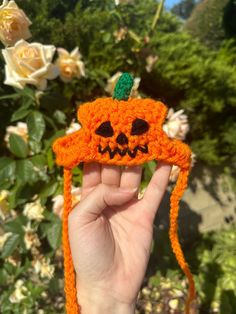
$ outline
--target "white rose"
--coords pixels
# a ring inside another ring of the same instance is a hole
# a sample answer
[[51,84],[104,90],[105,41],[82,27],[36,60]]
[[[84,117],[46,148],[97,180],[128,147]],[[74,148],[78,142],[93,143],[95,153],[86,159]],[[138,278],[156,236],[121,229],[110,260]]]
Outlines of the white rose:
[[26,298],[29,292],[27,288],[24,286],[24,282],[22,280],[18,280],[15,285],[15,289],[13,293],[11,294],[9,299],[11,303],[19,303]]
[[56,48],[52,45],[43,45],[39,43],[29,43],[24,40],[21,40],[16,43],[14,47],[7,48],[2,50],[3,56],[5,60],[6,64],[5,68],[6,78],[4,82],[7,85],[22,89],[28,84],[35,85],[38,89],[42,90],[46,89],[47,85],[47,79],[53,79],[58,76],[58,68],[51,63]]
[[111,77],[108,79],[107,84],[105,88],[105,91],[111,95],[113,95],[113,94],[115,87],[115,86],[122,74],[122,72],[118,72],[116,73]]
[[70,53],[66,50],[63,48],[59,48],[57,49],[59,57],[56,61],[56,65],[58,66],[60,72],[60,76],[61,80],[65,82],[69,82],[74,78],[80,78],[81,76],[85,76],[85,69],[84,64],[81,60],[81,56],[79,52],[79,48],[77,47]]
[[77,131],[81,128],[81,125],[79,123],[75,122],[72,121],[69,127],[66,131],[67,136],[69,134],[71,134]]
[[24,237],[24,241],[26,248],[26,249],[30,250],[33,247],[39,247],[41,244],[37,234],[36,234],[34,229],[32,229],[31,224],[32,223],[28,223],[26,227],[25,225],[23,228],[25,232]]
[[35,202],[29,203],[26,204],[23,211],[23,214],[31,220],[35,220],[40,222],[44,217],[43,215],[44,209],[45,208],[41,205],[40,200],[36,200]]
[[[111,95],[113,95],[113,94],[116,84],[121,76],[122,74],[122,72],[116,72],[112,77],[108,79],[107,84],[105,88],[105,91]],[[134,78],[134,83],[131,92],[130,97],[135,98],[139,97],[138,90],[140,84],[141,78],[137,77]]]
[[29,30],[29,27],[32,23],[25,14],[23,10],[20,9],[14,1],[4,0],[2,5],[0,7],[0,39],[5,46],[11,46],[15,44],[18,40],[23,39],[27,39],[31,37],[31,34]]
[[179,301],[178,299],[171,299],[168,304],[169,304],[169,307],[173,310],[177,310],[178,309]]
[[54,265],[50,264],[50,260],[45,258],[41,258],[33,262],[33,266],[36,274],[38,274],[42,277],[40,278],[46,278],[51,279],[53,277],[55,269]]
[[123,27],[119,28],[117,31],[116,30],[113,34],[115,38],[116,42],[120,42],[120,41],[125,39],[128,32],[128,31],[127,27]]
[[6,261],[16,267],[19,267],[21,263],[21,261],[20,256],[15,257],[11,256],[10,256],[6,258]]
[[8,126],[6,129],[6,134],[4,138],[5,141],[8,145],[9,141],[10,134],[15,134],[19,136],[27,143],[28,141],[28,128],[26,123],[22,122],[18,122],[16,126]]
[[189,127],[187,115],[183,114],[184,110],[183,109],[176,112],[171,108],[170,109],[167,116],[167,122],[163,125],[163,129],[167,135],[171,138],[175,138],[177,139],[184,140],[189,130]]
[[146,59],[146,68],[145,66],[146,71],[150,73],[153,69],[158,59],[158,56],[154,55],[149,55]]
[[[52,199],[53,203],[53,207],[52,207],[54,214],[58,215],[61,219],[63,214],[64,199],[63,195],[59,194]],[[72,187],[71,194],[72,192],[72,207],[76,206],[80,201],[81,197],[81,193],[82,191],[80,187]]]

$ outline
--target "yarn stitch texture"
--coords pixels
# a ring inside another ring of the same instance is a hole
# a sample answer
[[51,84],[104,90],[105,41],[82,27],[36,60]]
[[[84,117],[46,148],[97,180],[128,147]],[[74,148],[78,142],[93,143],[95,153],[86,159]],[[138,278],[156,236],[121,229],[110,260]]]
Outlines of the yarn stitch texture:
[[78,110],[78,119],[83,126],[79,131],[65,136],[56,140],[53,145],[53,149],[56,155],[56,160],[57,164],[64,167],[64,196],[65,200],[63,218],[63,235],[64,265],[66,308],[68,314],[77,314],[81,312],[76,298],[75,277],[68,236],[68,215],[72,209],[71,192],[72,169],[77,166],[82,162],[98,162],[104,164],[133,166],[142,164],[152,160],[164,161],[170,164],[179,166],[181,170],[174,188],[171,194],[170,203],[170,224],[169,235],[173,251],[180,266],[188,279],[189,287],[188,297],[186,303],[185,313],[189,314],[191,303],[195,297],[195,290],[193,277],[186,261],[178,239],[178,225],[179,203],[182,196],[186,188],[191,164],[191,151],[188,145],[176,139],[169,139],[162,127],[164,121],[167,113],[167,108],[163,103],[149,99],[136,99],[120,100],[112,98],[98,98],[95,101],[83,104]]

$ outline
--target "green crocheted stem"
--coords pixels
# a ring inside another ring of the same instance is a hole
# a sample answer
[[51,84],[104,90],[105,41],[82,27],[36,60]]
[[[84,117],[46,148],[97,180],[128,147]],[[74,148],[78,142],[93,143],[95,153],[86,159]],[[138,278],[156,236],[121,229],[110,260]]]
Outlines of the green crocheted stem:
[[116,84],[114,91],[113,98],[113,99],[122,100],[128,100],[129,96],[130,96],[131,90],[133,86],[134,80],[132,76],[128,73],[123,73]]

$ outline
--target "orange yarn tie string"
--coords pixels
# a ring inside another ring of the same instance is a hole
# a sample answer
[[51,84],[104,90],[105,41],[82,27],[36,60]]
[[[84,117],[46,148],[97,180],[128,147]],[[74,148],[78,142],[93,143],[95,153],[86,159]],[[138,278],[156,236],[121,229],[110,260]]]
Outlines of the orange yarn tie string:
[[186,302],[185,313],[188,314],[190,313],[190,307],[192,302],[195,298],[195,287],[193,277],[184,256],[179,242],[178,233],[178,225],[179,203],[181,198],[187,186],[188,177],[189,173],[189,169],[181,170],[175,187],[171,195],[170,202],[171,206],[170,213],[170,224],[169,235],[171,243],[172,248],[178,262],[178,263],[188,279],[189,286],[188,297]]
[[64,279],[65,281],[64,288],[66,299],[66,310],[67,314],[80,314],[79,308],[77,302],[76,282],[73,263],[71,253],[69,242],[68,229],[68,215],[72,209],[72,205],[71,186],[72,174],[70,170],[64,168],[64,200],[63,223],[63,239],[64,261]]

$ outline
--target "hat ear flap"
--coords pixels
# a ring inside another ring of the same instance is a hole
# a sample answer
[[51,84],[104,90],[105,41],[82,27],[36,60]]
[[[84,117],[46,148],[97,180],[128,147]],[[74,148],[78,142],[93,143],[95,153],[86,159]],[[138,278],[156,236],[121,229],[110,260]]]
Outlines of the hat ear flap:
[[187,187],[188,178],[190,170],[190,168],[186,169],[181,169],[177,180],[176,185],[172,192],[170,199],[170,206],[171,204],[170,213],[170,224],[169,235],[171,243],[172,249],[181,268],[185,274],[188,279],[189,286],[188,297],[186,304],[185,313],[188,314],[190,310],[191,303],[195,298],[195,288],[194,283],[193,276],[186,261],[181,247],[179,242],[178,233],[178,226],[179,204],[180,200],[183,194]]
[[66,300],[66,310],[67,314],[71,314],[80,313],[77,302],[76,280],[75,275],[71,252],[69,243],[68,228],[68,216],[72,209],[72,202],[71,187],[72,175],[71,170],[64,169],[64,200],[63,223],[63,237],[62,235],[63,242],[64,264],[64,279],[65,281],[64,288]]

